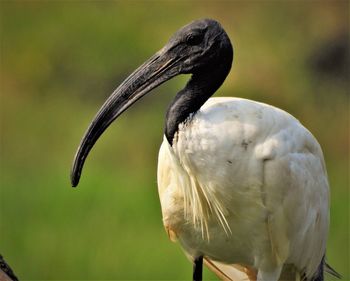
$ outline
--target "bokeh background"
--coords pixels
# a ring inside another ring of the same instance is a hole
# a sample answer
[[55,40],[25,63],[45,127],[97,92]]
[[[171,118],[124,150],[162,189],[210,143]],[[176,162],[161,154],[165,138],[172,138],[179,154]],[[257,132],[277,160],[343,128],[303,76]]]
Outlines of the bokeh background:
[[[104,100],[128,74],[161,47],[178,28],[197,18],[210,17],[220,21],[230,36],[235,48],[235,59],[232,71],[216,96],[235,96],[253,99],[278,106],[294,115],[316,136],[324,150],[332,193],[331,224],[328,245],[328,261],[344,276],[344,280],[349,280],[349,102],[349,1],[128,1],[1,1],[1,55],[0,59],[1,81],[1,134],[0,252],[12,266],[22,280],[79,279],[190,279],[192,268],[177,244],[170,243],[163,229],[156,185],[157,154],[162,138],[165,109],[172,98],[189,77],[179,77],[163,85],[132,108],[114,123],[98,142],[87,160],[79,188],[71,189],[69,181],[70,166],[76,149],[87,126]],[[207,270],[204,277],[215,279]]]

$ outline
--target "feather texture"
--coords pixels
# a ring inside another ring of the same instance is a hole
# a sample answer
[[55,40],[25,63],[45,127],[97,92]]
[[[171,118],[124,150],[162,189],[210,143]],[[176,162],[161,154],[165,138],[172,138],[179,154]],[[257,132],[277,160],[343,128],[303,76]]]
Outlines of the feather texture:
[[329,220],[329,192],[327,176],[321,148],[310,132],[306,129],[291,115],[279,109],[265,104],[238,98],[210,98],[201,109],[180,125],[172,146],[164,139],[159,155],[158,174],[158,184],[163,216],[164,225],[172,230],[188,255],[194,257],[202,255],[215,262],[230,264],[243,264],[258,270],[258,281],[273,281],[279,278],[280,272],[285,265],[292,265],[309,280],[316,273],[325,251]]

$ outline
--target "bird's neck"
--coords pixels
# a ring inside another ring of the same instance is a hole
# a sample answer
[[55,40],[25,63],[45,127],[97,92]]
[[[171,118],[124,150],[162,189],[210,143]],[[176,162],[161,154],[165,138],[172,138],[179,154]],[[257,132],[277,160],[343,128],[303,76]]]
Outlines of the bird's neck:
[[215,92],[222,84],[230,71],[232,60],[228,63],[219,65],[215,67],[208,68],[194,74],[192,76],[184,88],[175,96],[168,109],[166,114],[165,135],[170,145],[172,145],[174,137],[181,123],[185,121],[191,114],[197,112],[200,108]]

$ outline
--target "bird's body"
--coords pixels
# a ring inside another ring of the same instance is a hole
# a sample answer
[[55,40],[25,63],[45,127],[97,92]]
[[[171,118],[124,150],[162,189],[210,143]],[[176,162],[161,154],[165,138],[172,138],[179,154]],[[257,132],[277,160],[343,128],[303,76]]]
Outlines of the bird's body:
[[131,74],[112,94],[103,105],[90,125],[78,149],[73,166],[71,177],[72,185],[78,184],[84,162],[93,145],[109,125],[130,106],[160,84],[179,74],[193,74],[187,84],[175,97],[168,108],[165,121],[164,140],[159,153],[158,184],[164,223],[170,237],[178,239],[188,256],[194,263],[194,280],[202,280],[202,263],[204,258],[209,266],[221,274],[226,274],[228,266],[221,266],[216,263],[229,265],[235,263],[256,269],[258,281],[277,281],[283,268],[290,265],[296,272],[295,278],[301,278],[308,281],[323,281],[324,259],[329,221],[329,196],[327,176],[321,148],[311,133],[289,114],[272,106],[239,98],[210,98],[223,83],[231,68],[233,57],[233,49],[229,37],[217,21],[206,19],[192,22],[175,33],[164,47]]
[[211,98],[192,116],[180,126],[172,146],[164,139],[159,155],[158,172],[158,184],[163,216],[164,225],[172,237],[177,237],[188,256],[194,257],[202,255],[216,261],[248,265],[264,272],[277,272],[285,264],[293,264],[300,271],[310,278],[317,269],[325,251],[327,230],[329,222],[328,211],[328,182],[321,149],[314,137],[291,115],[277,108],[264,104],[244,99],[234,98]]

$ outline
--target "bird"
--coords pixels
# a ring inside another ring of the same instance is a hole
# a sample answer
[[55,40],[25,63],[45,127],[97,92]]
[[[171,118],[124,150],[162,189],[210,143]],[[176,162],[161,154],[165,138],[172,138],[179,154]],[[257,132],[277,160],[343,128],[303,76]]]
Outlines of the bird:
[[18,280],[17,276],[16,276],[11,268],[5,260],[1,254],[0,255],[0,281],[18,281]]
[[329,226],[329,186],[324,158],[320,145],[312,134],[292,115],[271,105],[238,97],[211,97],[223,83],[231,69],[234,52],[228,35],[219,22],[213,19],[198,19],[179,29],[163,47],[125,79],[103,104],[86,131],[76,152],[71,172],[71,182],[73,187],[77,186],[87,156],[97,140],[114,120],[137,101],[159,85],[180,74],[192,74],[185,87],[176,94],[166,111],[164,134],[158,157],[157,182],[164,227],[170,239],[179,242],[186,255],[193,263],[193,280],[203,280],[203,263],[225,280],[243,280],[278,281],[288,271],[290,280],[323,281],[324,271],[340,277],[325,261],[326,244]]

